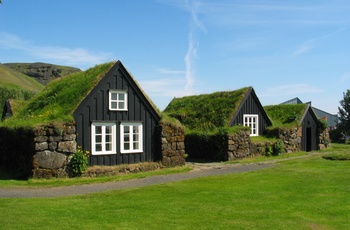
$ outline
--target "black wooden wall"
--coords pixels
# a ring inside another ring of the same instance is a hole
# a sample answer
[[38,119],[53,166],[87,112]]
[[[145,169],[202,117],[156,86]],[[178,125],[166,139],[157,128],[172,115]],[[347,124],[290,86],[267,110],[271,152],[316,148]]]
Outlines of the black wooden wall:
[[[74,118],[76,123],[77,133],[77,144],[83,148],[91,151],[91,123],[105,121],[117,123],[116,134],[116,154],[100,155],[90,155],[89,165],[110,165],[127,164],[157,160],[160,156],[159,141],[161,140],[157,137],[156,128],[160,119],[159,115],[152,106],[134,80],[129,74],[122,64],[118,61],[105,76],[81,103],[74,112]],[[142,122],[143,126],[143,153],[120,153],[120,123],[125,121],[136,122]],[[125,90],[128,92],[128,111],[110,111],[108,107],[108,92],[110,89]]]
[[312,113],[311,107],[308,107],[307,111],[302,122],[302,136],[301,145],[302,151],[309,151],[318,150],[319,137],[318,130],[318,120],[316,116]]
[[242,102],[236,113],[230,123],[230,126],[239,125],[243,125],[243,115],[246,114],[250,114],[259,115],[259,135],[262,135],[265,131],[267,127],[272,125],[270,120],[266,114],[260,102],[253,89],[251,87],[245,98]]

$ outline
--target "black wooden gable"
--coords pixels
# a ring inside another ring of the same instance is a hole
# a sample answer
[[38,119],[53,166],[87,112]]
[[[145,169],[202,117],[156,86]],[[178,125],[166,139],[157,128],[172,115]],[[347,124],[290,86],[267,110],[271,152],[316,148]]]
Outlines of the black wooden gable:
[[[83,100],[78,106],[74,112],[74,119],[76,123],[77,133],[77,138],[78,146],[81,146],[85,149],[91,149],[91,124],[94,122],[111,122],[120,125],[121,122],[141,122],[143,126],[143,153],[133,153],[121,154],[119,142],[120,138],[119,128],[117,128],[117,138],[114,140],[117,144],[117,150],[115,154],[103,155],[91,155],[90,160],[90,165],[106,165],[127,164],[148,161],[154,161],[158,154],[156,132],[156,128],[160,120],[160,115],[132,77],[125,68],[119,60],[99,82]],[[127,111],[115,111],[109,110],[109,90],[117,90],[126,91],[128,95],[127,105]]]
[[301,148],[303,151],[307,151],[318,150],[319,137],[318,136],[318,126],[319,122],[317,117],[310,105],[307,105],[307,108],[306,108],[304,113],[300,120],[300,123],[302,127],[302,133]]
[[259,135],[263,134],[267,127],[272,125],[272,123],[267,115],[256,94],[253,88],[251,87],[250,87],[244,98],[235,113],[229,124],[230,126],[239,125],[243,125],[243,115],[248,114],[254,115],[258,115],[259,117]]

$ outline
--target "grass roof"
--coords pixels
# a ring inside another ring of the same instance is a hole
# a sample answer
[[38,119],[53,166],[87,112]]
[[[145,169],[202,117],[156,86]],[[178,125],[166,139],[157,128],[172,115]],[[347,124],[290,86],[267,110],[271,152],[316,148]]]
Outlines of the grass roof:
[[111,62],[99,65],[98,65],[83,72],[77,72],[60,79],[57,79],[51,82],[45,87],[43,91],[38,94],[14,116],[8,119],[4,122],[5,124],[19,126],[26,126],[35,124],[59,121],[73,121],[73,112],[77,106],[111,68],[116,62]]
[[221,127],[227,127],[231,119],[236,112],[240,104],[244,98],[250,87],[246,87],[238,90],[232,91],[217,92],[210,94],[197,95],[193,96],[188,96],[180,98],[174,98],[167,107],[164,112],[177,119],[188,128],[192,130],[209,130]]
[[281,105],[276,105],[264,106],[265,110],[272,122],[274,127],[291,127],[295,126],[300,125],[301,120],[304,113],[308,105],[306,104],[279,104]]

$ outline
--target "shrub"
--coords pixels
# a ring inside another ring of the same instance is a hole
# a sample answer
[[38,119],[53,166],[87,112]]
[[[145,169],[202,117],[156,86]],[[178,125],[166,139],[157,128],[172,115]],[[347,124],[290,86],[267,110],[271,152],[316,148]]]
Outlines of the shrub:
[[265,151],[266,156],[271,156],[273,152],[273,147],[271,145],[267,145]]
[[275,144],[273,145],[273,149],[272,153],[273,152],[272,154],[275,156],[278,156],[279,155],[283,152],[284,148],[284,145],[282,141],[281,140],[277,140]]
[[332,130],[329,132],[330,138],[333,143],[344,143],[345,141],[344,135],[343,134],[341,130],[339,129],[335,129],[333,130]]
[[80,176],[84,173],[87,168],[89,151],[85,150],[82,150],[80,146],[78,146],[78,150],[77,151],[73,156],[70,162],[72,169],[72,175],[75,177]]
[[323,132],[325,130],[328,128],[328,124],[326,120],[322,119],[318,119],[319,123],[319,126]]

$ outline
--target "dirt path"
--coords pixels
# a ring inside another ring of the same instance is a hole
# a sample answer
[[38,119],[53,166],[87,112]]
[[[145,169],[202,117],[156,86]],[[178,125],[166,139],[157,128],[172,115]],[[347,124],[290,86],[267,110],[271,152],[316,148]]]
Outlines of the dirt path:
[[106,191],[130,188],[134,188],[158,184],[162,184],[177,181],[181,181],[196,178],[211,176],[228,174],[245,172],[258,170],[266,168],[276,167],[276,162],[299,158],[303,158],[318,154],[319,153],[310,153],[309,155],[269,161],[264,163],[246,164],[247,165],[237,164],[211,163],[188,163],[193,169],[192,171],[185,173],[155,176],[140,179],[136,179],[124,181],[100,183],[81,185],[47,188],[24,188],[22,189],[0,188],[0,198],[12,198],[16,197],[29,198],[39,197],[43,198],[48,197],[59,197],[101,192]]
[[251,171],[272,167],[274,164],[249,164],[251,165],[233,166],[235,165],[227,166],[208,166],[204,168],[195,167],[192,171],[185,173],[155,176],[140,179],[136,179],[124,181],[100,183],[81,185],[47,188],[40,188],[6,189],[0,188],[0,197],[5,198],[24,197],[22,198],[45,197],[58,197],[100,192],[105,191],[129,188],[134,188],[157,184],[170,183],[168,182],[180,181],[195,178],[218,175]]

